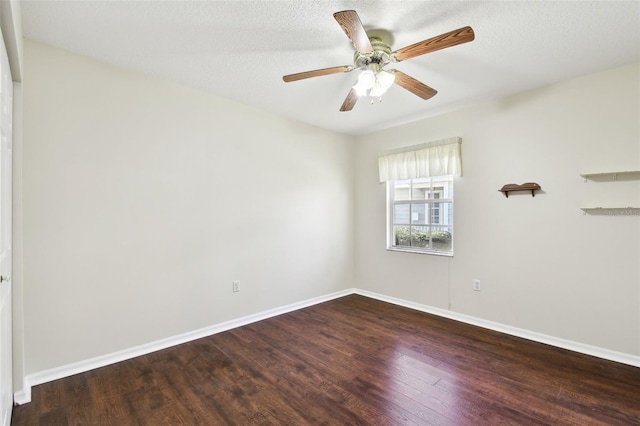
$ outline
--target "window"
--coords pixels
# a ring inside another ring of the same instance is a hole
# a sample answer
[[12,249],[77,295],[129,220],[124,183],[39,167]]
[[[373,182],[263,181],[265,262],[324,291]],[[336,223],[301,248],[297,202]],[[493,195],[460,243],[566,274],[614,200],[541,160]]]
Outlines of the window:
[[453,255],[453,175],[387,181],[388,203],[388,249],[395,250],[448,255]]
[[453,256],[453,203],[454,191],[453,176],[462,176],[461,151],[461,137],[453,137],[417,145],[404,147],[381,153],[378,158],[379,181],[387,183],[387,248],[392,250]]

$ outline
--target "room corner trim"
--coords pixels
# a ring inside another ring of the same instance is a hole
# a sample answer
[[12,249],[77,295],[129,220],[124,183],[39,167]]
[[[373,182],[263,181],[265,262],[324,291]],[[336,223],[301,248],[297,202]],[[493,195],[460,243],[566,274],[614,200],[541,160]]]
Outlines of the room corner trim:
[[633,366],[640,367],[640,356],[636,356],[629,354],[606,349],[539,333],[459,313],[439,308],[421,304],[360,289],[355,289],[353,293],[382,301],[454,320],[514,336],[593,356]]
[[17,390],[14,394],[14,403],[17,405],[21,405],[27,403],[31,401],[31,387],[29,386],[28,388],[18,391]]
[[314,305],[354,293],[354,289],[348,289],[276,308],[213,325],[193,331],[104,355],[46,370],[26,375],[24,382],[24,390],[14,392],[14,402],[19,405],[31,402],[31,388],[34,386],[98,368],[171,347],[266,319]]

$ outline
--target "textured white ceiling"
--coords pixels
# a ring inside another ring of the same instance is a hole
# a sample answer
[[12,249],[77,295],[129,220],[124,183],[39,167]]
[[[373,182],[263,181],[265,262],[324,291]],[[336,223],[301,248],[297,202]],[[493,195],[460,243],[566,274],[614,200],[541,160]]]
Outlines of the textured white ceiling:
[[[164,78],[282,115],[343,133],[360,134],[554,83],[562,80],[640,61],[640,2],[636,1],[290,1],[108,1],[22,0],[23,29],[25,37],[120,66]],[[383,29],[391,31],[394,38],[392,50],[468,25],[475,30],[475,41],[407,60],[393,66],[439,91],[435,97],[425,101],[396,85],[387,92],[382,103],[371,105],[363,99],[349,112],[338,111],[356,77],[355,71],[288,83],[282,81],[282,75],[321,68],[352,64],[353,47],[333,17],[335,11],[356,9],[366,29]]]

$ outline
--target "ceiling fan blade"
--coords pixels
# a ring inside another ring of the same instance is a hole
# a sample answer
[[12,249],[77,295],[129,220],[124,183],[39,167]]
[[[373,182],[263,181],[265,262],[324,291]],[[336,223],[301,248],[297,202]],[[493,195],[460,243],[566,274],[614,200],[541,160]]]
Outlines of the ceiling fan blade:
[[373,48],[356,11],[352,10],[345,10],[347,11],[336,12],[333,16],[340,25],[347,36],[351,41],[355,49],[360,53],[373,53]]
[[347,111],[351,111],[355,105],[358,99],[358,97],[357,93],[355,89],[351,88],[351,89],[340,108],[340,111],[343,112]]
[[474,40],[475,36],[472,28],[468,26],[425,40],[397,50],[392,53],[392,57],[398,62],[431,52],[469,42]]
[[304,79],[332,74],[351,71],[354,68],[351,66],[337,66],[339,67],[334,67],[315,70],[309,71],[293,74],[283,76],[283,80],[286,82],[290,82],[299,80]]
[[429,99],[437,94],[436,90],[405,74],[400,71],[394,70],[395,77],[395,81],[398,85],[425,100]]

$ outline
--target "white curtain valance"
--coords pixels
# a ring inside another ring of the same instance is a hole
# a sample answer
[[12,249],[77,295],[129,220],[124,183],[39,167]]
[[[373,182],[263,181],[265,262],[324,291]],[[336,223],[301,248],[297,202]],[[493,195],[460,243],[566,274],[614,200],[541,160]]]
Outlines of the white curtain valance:
[[391,151],[381,154],[378,159],[379,167],[379,182],[385,182],[398,179],[411,179],[425,177],[449,175],[461,176],[462,172],[461,159],[461,138],[457,137],[445,139]]

